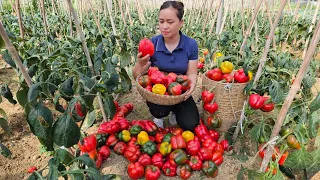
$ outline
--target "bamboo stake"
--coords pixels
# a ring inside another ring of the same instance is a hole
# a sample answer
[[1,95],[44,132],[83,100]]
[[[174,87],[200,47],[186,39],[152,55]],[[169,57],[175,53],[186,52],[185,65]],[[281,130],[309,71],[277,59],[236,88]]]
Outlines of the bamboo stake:
[[20,4],[19,0],[17,0],[15,1],[16,5],[18,20],[19,28],[20,32],[20,36],[23,40],[24,38],[24,30],[23,26],[22,19],[20,11]]
[[224,0],[221,1],[222,5],[223,6],[220,6],[218,14],[217,22],[216,27],[216,34],[220,34],[219,33],[221,26],[222,20],[223,16],[222,18],[224,4]]
[[295,12],[294,21],[297,22],[299,13],[299,9],[301,1],[302,0],[298,0],[298,4],[295,10]]
[[204,33],[205,27],[206,27],[209,16],[210,15],[214,0],[211,0],[210,6],[205,19],[203,25],[202,29],[202,33]]
[[98,19],[97,18],[94,10],[91,3],[91,0],[87,0],[87,2],[91,11],[93,15],[94,21],[95,21],[98,28],[100,34],[103,34],[103,31],[100,24],[100,20]]
[[128,28],[127,29],[127,24],[125,19],[124,14],[122,10],[122,0],[117,1],[120,3],[118,3],[121,14],[125,29],[127,30],[128,39],[129,39],[131,44],[133,44],[132,40],[130,36],[130,32]]
[[126,12],[127,16],[128,14],[130,25],[133,26],[133,23],[130,12],[128,1],[125,0]]
[[112,6],[108,3],[111,1],[107,1],[106,3],[108,12],[109,13],[109,17],[111,22],[113,33],[114,36],[118,35],[117,34],[116,29],[112,15],[111,8],[110,6]]
[[[83,33],[81,29],[79,20],[72,5],[71,0],[67,0],[67,2],[72,13],[73,18],[75,23],[78,35],[79,36],[82,43],[83,49],[87,59],[88,65],[92,73],[93,74],[95,75],[96,73],[93,67],[92,61],[90,56],[86,41]],[[106,113],[104,109],[103,102],[101,97],[101,93],[99,92],[98,91],[97,96],[100,108],[101,111],[103,116],[103,120],[106,122],[107,121],[107,117]]]
[[54,0],[51,1],[53,14],[54,14],[58,13],[56,8]]
[[48,35],[47,23],[45,9],[44,4],[44,0],[40,0],[41,12],[44,25],[45,34]]
[[209,33],[211,36],[215,23],[216,19],[218,15],[219,10],[221,6],[223,0],[220,0],[215,12],[214,19],[213,17],[213,22],[211,24],[210,31],[209,29]]
[[[281,3],[281,5],[279,9],[273,24],[272,25],[271,29],[266,42],[265,46],[264,51],[260,60],[258,70],[257,70],[253,83],[255,89],[256,85],[256,84],[260,78],[266,61],[267,55],[268,54],[272,38],[273,38],[274,34],[274,32],[277,26],[281,16],[284,8],[287,2],[287,0],[282,0]],[[237,125],[236,129],[233,135],[233,138],[234,142],[237,137],[240,130],[240,122],[242,122],[244,118],[243,113],[243,111],[240,120]],[[246,102],[245,101],[244,105],[245,107]],[[242,108],[244,109],[244,107]]]
[[228,14],[229,8],[231,6],[227,5],[225,10],[224,15],[222,22],[221,27],[218,34],[221,34],[224,28],[224,25],[226,21],[226,18]]
[[241,0],[241,3],[242,7],[241,5],[242,9],[241,11],[242,25],[242,29],[243,35],[245,35],[245,31],[244,18],[244,0]]
[[17,66],[20,70],[22,74],[22,75],[26,82],[29,88],[32,84],[33,84],[31,79],[26,69],[22,63],[20,58],[16,49],[12,44],[10,41],[8,36],[4,28],[1,19],[0,21],[0,34],[2,38],[5,43],[6,48],[10,53],[13,58],[14,61]]
[[[270,23],[270,27],[272,27],[272,20],[269,9],[267,1],[264,1],[265,3],[266,10],[269,22]],[[275,38],[271,39],[273,40],[273,49],[276,49],[276,39]]]
[[72,13],[69,5],[69,16],[70,30],[70,36],[73,37],[73,31],[72,18]]
[[310,3],[310,0],[308,0],[306,7],[303,14],[303,18],[304,20],[305,16],[307,10]]
[[[318,0],[315,12],[313,17],[311,26],[309,28],[309,32],[310,34],[312,30],[314,25],[315,25],[316,19],[318,12],[320,4],[320,0]],[[304,58],[306,53],[310,38],[310,35],[309,35],[306,41],[305,45],[306,47],[303,52],[302,58]]]
[[203,1],[203,3],[201,5],[200,12],[198,12],[195,24],[197,24],[199,19],[200,19],[200,15],[201,15],[204,9],[206,2],[207,1]]
[[[296,94],[299,90],[300,89],[302,80],[313,57],[317,47],[320,37],[320,22],[319,20],[313,36],[312,39],[311,43],[307,51],[307,55],[305,57],[294,82],[290,89],[289,93],[285,100],[283,105],[278,115],[275,126],[273,128],[272,133],[270,139],[272,139],[278,135],[286,115],[289,109]],[[267,148],[266,154],[262,162],[262,164],[260,168],[260,171],[265,172],[266,167],[269,163],[273,149],[274,144],[270,144]]]
[[254,15],[253,16],[250,22],[250,24],[247,30],[246,31],[244,39],[240,48],[240,52],[242,52],[246,44],[246,42],[251,33],[252,27],[253,29],[253,24],[256,20],[257,16],[258,13],[262,3],[265,0],[260,0],[256,8],[255,9]]

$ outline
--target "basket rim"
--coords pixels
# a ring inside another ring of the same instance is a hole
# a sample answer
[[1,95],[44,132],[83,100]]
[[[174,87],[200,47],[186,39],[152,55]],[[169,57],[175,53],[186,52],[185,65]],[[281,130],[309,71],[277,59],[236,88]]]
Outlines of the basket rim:
[[178,95],[163,95],[154,93],[147,90],[140,85],[138,81],[139,79],[142,75],[146,75],[147,72],[143,72],[145,73],[140,73],[142,74],[138,75],[135,82],[137,83],[138,88],[139,88],[145,93],[152,96],[157,96],[163,98],[179,99],[183,97],[183,99],[186,95],[186,92],[182,93],[184,94]]

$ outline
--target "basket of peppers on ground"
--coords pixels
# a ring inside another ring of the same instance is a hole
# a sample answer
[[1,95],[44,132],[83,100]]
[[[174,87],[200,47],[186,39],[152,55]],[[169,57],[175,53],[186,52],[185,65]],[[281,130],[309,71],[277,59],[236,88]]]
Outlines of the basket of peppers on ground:
[[112,120],[101,124],[97,133],[88,136],[79,141],[78,145],[81,152],[80,154],[88,153],[89,155],[96,163],[97,168],[100,168],[104,160],[107,160],[112,149],[116,154],[123,155],[129,163],[127,167],[128,176],[132,179],[144,178],[148,180],[155,180],[160,178],[161,174],[165,176],[172,177],[177,176],[183,179],[187,179],[191,177],[193,171],[201,171],[206,177],[216,177],[218,173],[218,166],[223,163],[223,153],[231,149],[226,139],[218,143],[219,133],[214,130],[208,130],[206,126],[202,123],[194,129],[194,133],[190,131],[184,131],[180,128],[175,127],[159,128],[150,120],[136,120],[128,121],[125,117],[133,108],[131,102],[120,107],[116,101],[117,111]]

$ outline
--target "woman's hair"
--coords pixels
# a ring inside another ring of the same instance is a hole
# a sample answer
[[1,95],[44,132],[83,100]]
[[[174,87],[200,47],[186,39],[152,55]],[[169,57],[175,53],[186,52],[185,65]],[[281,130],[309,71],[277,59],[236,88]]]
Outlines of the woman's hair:
[[177,17],[180,19],[178,20],[182,20],[184,13],[184,4],[182,2],[178,1],[166,1],[161,5],[160,10],[161,11],[163,9],[169,8],[171,7],[177,10]]

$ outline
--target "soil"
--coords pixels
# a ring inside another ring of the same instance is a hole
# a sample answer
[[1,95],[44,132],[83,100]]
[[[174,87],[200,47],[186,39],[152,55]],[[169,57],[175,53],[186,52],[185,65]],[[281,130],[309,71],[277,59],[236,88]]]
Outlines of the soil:
[[[0,127],[0,142],[7,146],[12,153],[11,160],[0,155],[0,169],[4,169],[0,173],[0,180],[4,179],[8,180],[25,179],[30,175],[27,172],[27,168],[34,165],[40,169],[46,166],[50,157],[48,154],[41,151],[41,146],[37,138],[31,133],[21,106],[11,104],[5,98],[1,104],[0,102],[0,108],[4,109],[7,114],[9,125],[12,130],[12,134],[6,134]],[[254,157],[254,151],[250,151],[250,149],[255,149],[252,144],[245,139],[241,139],[236,144],[233,150],[225,154],[223,164],[219,166],[219,173],[216,179],[237,179],[237,175],[242,166],[243,167],[257,170],[262,159]],[[130,102],[134,103],[134,111],[127,116],[127,120],[142,119],[152,119],[145,102],[138,92],[134,84],[132,90],[128,93],[120,96],[118,99],[120,105]],[[100,170],[102,174],[118,174],[124,179],[129,179],[126,171],[128,163],[126,159],[122,156],[112,153],[110,157],[103,164]],[[15,95],[18,89],[17,84],[18,78],[15,71],[16,70],[4,68],[4,64],[0,60],[0,83],[7,83]],[[243,151],[243,146],[248,147],[245,152],[248,160],[243,160],[243,156],[234,155],[233,151],[238,152]],[[191,179],[207,179],[198,171],[193,173]],[[193,96],[196,101],[200,96],[200,86],[198,86]],[[98,125],[97,124],[87,130],[89,134],[97,131]],[[161,175],[161,179],[168,179],[170,178]],[[199,103],[198,107],[201,114],[202,109]],[[319,179],[320,175],[316,175],[313,179]],[[177,177],[170,179],[178,179]]]

